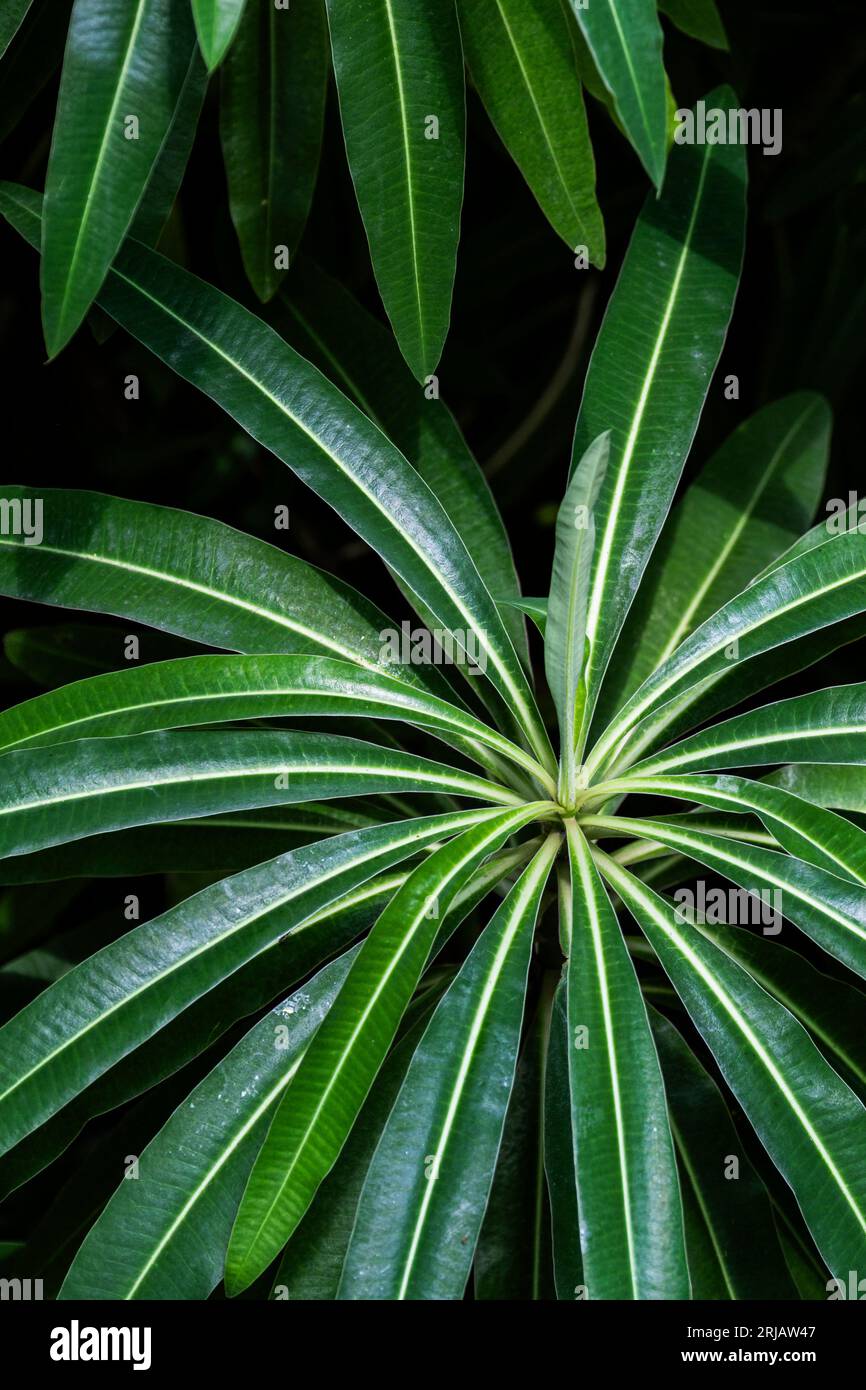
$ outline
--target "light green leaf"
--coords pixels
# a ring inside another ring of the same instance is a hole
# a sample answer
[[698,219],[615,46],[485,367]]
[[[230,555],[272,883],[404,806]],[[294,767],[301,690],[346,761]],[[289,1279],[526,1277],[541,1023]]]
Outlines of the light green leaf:
[[462,1299],[490,1191],[515,1071],[534,927],[542,892],[562,837],[551,834],[499,908],[440,1003],[414,1055],[365,1181],[338,1295],[342,1299]]
[[[589,650],[585,736],[607,664],[674,494],[726,334],[739,276],[743,241],[745,170],[744,151],[731,146],[679,146],[673,151],[661,199],[650,196],[638,221],[590,362],[573,444],[572,467],[576,466],[591,442],[606,430],[611,430],[611,458],[596,511],[597,542],[592,573],[587,622]],[[706,100],[723,104],[732,96],[724,88]]]
[[540,814],[537,804],[492,817],[433,853],[407,880],[380,917],[365,942],[344,987],[279,1108],[255,1164],[234,1226],[227,1262],[227,1290],[231,1295],[247,1287],[267,1266],[294,1231],[342,1147],[393,1038],[400,1019],[423,971],[440,923],[457,891],[488,854],[500,848],[509,835]]
[[521,0],[458,0],[458,15],[465,54],[475,86],[498,133],[518,165],[550,223],[570,248],[587,247],[591,263],[603,268],[605,258],[604,227],[595,194],[595,166],[568,22],[559,0],[534,0],[529,6]]
[[423,383],[436,369],[448,331],[463,191],[465,104],[461,41],[453,0],[387,0],[371,5],[368,0],[328,0],[328,19],[346,149],[380,294],[403,354],[417,379]]
[[200,49],[210,72],[220,64],[235,36],[246,0],[192,0],[192,7]]
[[577,795],[579,747],[586,695],[584,671],[587,654],[586,621],[590,579],[596,541],[595,507],[603,484],[610,454],[610,432],[605,432],[590,445],[571,477],[557,517],[555,550],[545,629],[545,667],[548,683],[557,711],[561,745],[558,801],[566,808],[574,807]]
[[188,0],[132,0],[120,8],[111,0],[76,0],[71,19],[46,182],[41,275],[44,333],[50,358],[56,355],[74,334],[88,311],[129,228],[170,128],[189,70],[196,41]]
[[612,96],[624,130],[656,188],[660,188],[664,179],[667,144],[667,108],[665,74],[662,59],[663,38],[654,0],[629,0],[628,5],[617,4],[617,0],[593,0],[589,5],[582,0],[571,0],[572,7],[599,72]]
[[302,4],[277,9],[272,0],[247,0],[236,37],[223,67],[220,106],[220,130],[228,184],[229,205],[247,275],[260,300],[271,300],[283,280],[303,232],[311,204],[318,170],[329,72],[328,34],[323,0],[305,0]]
[[866,766],[844,766],[800,764],[783,767],[768,775],[766,780],[820,806],[831,807],[839,810],[866,814]]
[[687,1299],[690,1295],[678,1181],[661,1074],[638,981],[623,936],[585,839],[573,821],[566,821],[574,898],[572,944],[567,976],[567,1004],[572,1133],[580,1215],[584,1281],[588,1299]]

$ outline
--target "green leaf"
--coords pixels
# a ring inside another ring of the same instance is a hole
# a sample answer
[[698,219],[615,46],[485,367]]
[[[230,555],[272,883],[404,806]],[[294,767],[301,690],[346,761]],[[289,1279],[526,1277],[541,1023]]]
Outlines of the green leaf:
[[531,806],[496,815],[438,850],[410,876],[386,908],[369,934],[342,990],[278,1110],[252,1172],[229,1245],[226,1286],[230,1294],[242,1291],[263,1271],[292,1234],[341,1149],[394,1036],[401,1017],[421,975],[441,921],[458,889],[488,855],[500,847],[510,834],[539,815],[539,806]]
[[547,840],[495,914],[438,1007],[420,1043],[385,1128],[364,1185],[338,1295],[342,1299],[462,1299],[489,1194],[515,1072],[534,927],[543,889],[561,838],[554,833]]
[[550,1028],[544,1095],[544,1160],[551,1211],[551,1228],[555,1286],[558,1301],[568,1301],[585,1298],[573,1143],[570,1125],[563,1124],[563,1116],[572,1112],[569,1070],[569,1038],[567,1018],[566,982],[563,977],[556,988]]
[[675,1140],[684,1185],[691,1192],[707,1229],[724,1288],[723,1297],[732,1300],[794,1300],[798,1294],[789,1274],[779,1242],[766,1189],[746,1157],[731,1120],[725,1100],[675,1027],[652,1007],[649,1016],[663,1072],[671,1129]]
[[497,598],[497,604],[500,608],[511,607],[523,612],[532,618],[543,638],[545,636],[548,607],[548,598]]
[[220,64],[235,36],[246,0],[192,0],[192,6],[199,45],[209,71],[213,71]]
[[319,163],[329,71],[329,52],[324,0],[304,0],[303,4],[277,9],[272,0],[248,0],[235,39],[223,68],[220,107],[220,131],[228,184],[229,205],[247,275],[260,301],[270,300],[280,286],[303,233],[312,200]]
[[574,821],[566,821],[574,900],[572,946],[567,975],[567,1005],[572,1128],[581,1230],[584,1279],[588,1299],[687,1299],[690,1294],[678,1180],[660,1070],[639,985],[623,936],[586,842]]
[[842,766],[801,764],[781,768],[768,776],[766,780],[818,805],[862,814],[866,813],[866,769],[862,766]]
[[[444,509],[410,464],[366,417],[267,326],[238,304],[138,243],[127,242],[100,296],[100,305],[183,376],[219,401],[259,442],[273,451],[330,504],[377,551],[448,630],[469,661],[485,671],[540,760],[553,772],[555,762],[531,689],[493,601]],[[36,207],[32,193],[6,187],[1,207],[21,231],[32,236]]]
[[627,6],[618,5],[615,0],[593,0],[589,5],[582,0],[571,0],[572,7],[599,72],[612,96],[624,130],[656,188],[660,188],[664,179],[667,144],[667,108],[665,75],[662,57],[662,31],[657,17],[655,0],[631,0]]
[[714,0],[658,0],[658,9],[672,20],[676,27],[691,37],[695,38],[717,49],[728,50],[729,46],[723,23]]
[[605,260],[604,227],[595,194],[595,167],[568,23],[559,0],[535,0],[530,6],[519,0],[458,0],[458,15],[465,54],[475,86],[498,133],[515,160],[550,223],[570,248],[587,247],[590,261],[601,268]]
[[841,1276],[861,1265],[866,1244],[866,1110],[823,1058],[799,1023],[727,956],[678,920],[676,910],[599,851],[598,858],[602,871],[635,916],[776,1167],[792,1187],[817,1246],[832,1271]]
[[9,663],[35,684],[53,689],[73,681],[115,670],[128,669],[129,638],[134,636],[138,644],[138,660],[147,663],[194,654],[196,648],[182,640],[146,628],[132,633],[128,626],[63,623],[9,631],[4,637],[3,648]]
[[348,738],[302,732],[243,730],[144,734],[110,741],[88,739],[26,751],[5,753],[0,761],[0,859],[110,830],[224,812],[342,796],[368,795],[391,791],[449,791],[499,805],[514,805],[518,796],[493,783],[411,754]]
[[463,191],[465,104],[461,41],[453,0],[387,0],[372,6],[368,0],[327,0],[332,49],[346,149],[381,296],[403,354],[417,380],[423,383],[436,369],[448,330]]
[[555,549],[545,629],[545,667],[548,683],[557,711],[561,745],[558,801],[567,808],[575,806],[578,784],[579,740],[586,696],[584,669],[586,657],[586,620],[590,578],[596,540],[595,508],[604,480],[610,453],[610,433],[606,432],[590,445],[572,476],[557,516]]
[[2,57],[11,41],[25,18],[33,0],[4,0],[3,8],[0,14],[0,57]]
[[768,651],[866,610],[866,537],[855,533],[844,536],[795,558],[754,583],[703,623],[624,705],[595,746],[586,766],[590,775],[600,767],[618,768],[636,761],[641,753],[661,736],[671,717],[669,711],[678,696],[687,697],[704,683],[729,669],[731,662],[745,662]]
[[608,670],[596,717],[599,729],[656,668],[668,659],[692,630],[737,594],[809,526],[824,490],[832,415],[824,399],[804,391],[768,405],[739,425],[706,465],[672,513],[656,545]]
[[[590,362],[573,444],[572,468],[602,431],[611,430],[611,456],[596,512],[597,544],[593,566],[587,624],[590,647],[584,739],[604,672],[675,491],[727,331],[739,275],[743,241],[745,171],[744,150],[731,146],[679,146],[673,151],[661,199],[648,198],[632,238]],[[723,88],[706,99],[724,105],[734,96]]]
[[861,1097],[866,1100],[866,1042],[863,1031],[863,995],[860,990],[815,968],[798,953],[758,934],[726,924],[722,927],[700,922],[700,931],[735,961],[770,994],[788,1009],[808,1030],[830,1063]]
[[198,50],[194,48],[185,80],[179,94],[172,121],[130,227],[130,235],[152,246],[157,245],[171,213],[184,176],[196,133],[207,89],[208,74]]
[[619,793],[659,795],[690,800],[725,811],[740,812],[755,811],[775,840],[792,855],[858,884],[866,885],[866,831],[819,805],[815,805],[779,787],[734,776],[670,776],[630,777],[612,785]]
[[520,1055],[489,1198],[479,1237],[474,1265],[474,1296],[476,1301],[534,1301],[554,1299],[551,1239],[551,1217],[544,1163],[543,1109],[548,1048],[555,974],[549,971],[542,987],[542,995]]
[[484,832],[492,820],[490,811],[428,818],[359,830],[298,849],[206,889],[154,920],[133,930],[60,979],[0,1030],[0,1110],[3,1152],[46,1120],[104,1072],[150,1038],[186,1008],[276,942],[299,933],[300,943],[308,919],[344,894],[450,832],[479,822]]
[[722,874],[740,886],[755,899],[751,906],[751,918],[781,931],[780,915],[790,920],[827,952],[866,978],[866,896],[856,884],[794,857],[757,846],[660,820],[642,820],[619,817],[586,817],[585,828],[612,834],[637,835],[675,849]]
[[[367,311],[342,285],[309,260],[301,256],[278,303],[279,317],[275,325],[295,348],[317,365],[397,446],[432,489],[460,534],[478,571],[492,594],[520,590],[507,532],[486,479],[446,404],[437,397],[430,399],[419,388],[387,327]],[[502,615],[515,649],[528,666],[525,623],[513,612]]]
[[[761,766],[779,762],[799,762],[860,763],[866,756],[862,735],[866,734],[866,684],[860,683],[801,694],[730,718],[644,759],[629,770],[637,776],[653,776],[663,773],[733,767]],[[843,774],[844,768],[826,769],[831,778]],[[851,771],[856,779],[864,774]],[[825,806],[838,803],[821,801]]]
[[189,71],[195,38],[188,0],[133,0],[120,8],[110,0],[77,0],[71,17],[46,184],[43,225],[41,274],[44,334],[49,356],[54,357],[74,334],[89,309],[128,230],[171,125]]
[[137,1182],[122,1182],[81,1245],[58,1296],[67,1300],[206,1299],[220,1281],[233,1217],[259,1144],[265,1135],[268,1119],[293,1076],[303,1052],[342,985],[356,951],[341,956],[257,1023],[195,1088],[138,1157]]
[[82,681],[0,712],[0,752],[97,737],[112,737],[219,722],[303,716],[342,716],[400,720],[441,732],[447,742],[450,733],[482,742],[534,773],[536,765],[521,749],[457,707],[384,674],[362,671],[351,663],[306,656],[198,656],[115,672]]

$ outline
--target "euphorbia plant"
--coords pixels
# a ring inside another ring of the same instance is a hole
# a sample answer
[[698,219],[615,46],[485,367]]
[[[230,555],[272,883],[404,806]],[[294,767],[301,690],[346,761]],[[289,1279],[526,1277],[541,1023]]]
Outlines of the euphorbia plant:
[[[88,1231],[66,1273],[62,1298],[207,1298],[217,1286],[299,1299],[461,1299],[471,1276],[475,1298],[807,1298],[861,1266],[866,1246],[866,1053],[856,1028],[866,961],[866,833],[843,810],[864,757],[864,687],[848,686],[766,702],[762,692],[860,634],[866,603],[866,539],[855,526],[808,529],[821,497],[829,442],[828,407],[805,391],[771,404],[739,426],[671,509],[732,313],[743,245],[744,151],[712,146],[677,149],[638,223],[589,365],[551,562],[549,597],[521,598],[506,535],[483,476],[442,402],[407,383],[356,305],[346,309],[363,343],[351,373],[340,368],[340,343],[311,333],[329,373],[324,376],[271,325],[132,237],[121,247],[96,301],[115,321],[213,399],[325,499],[381,557],[422,624],[408,631],[340,579],[209,518],[94,493],[4,487],[5,518],[40,515],[38,544],[11,523],[0,538],[0,590],[17,598],[118,615],[212,649],[69,683],[0,713],[0,847],[7,883],[160,869],[179,858],[214,881],[69,968],[0,1029],[0,1181],[6,1194],[45,1168],[91,1119],[149,1091],[170,1112]],[[706,912],[705,869],[745,892],[725,901],[774,905],[760,932]],[[5,217],[39,247],[40,197],[6,183],[0,201]],[[289,291],[282,328],[296,339],[305,321]],[[539,626],[545,660],[534,669],[524,613]],[[425,632],[437,633],[451,660],[432,660]]]

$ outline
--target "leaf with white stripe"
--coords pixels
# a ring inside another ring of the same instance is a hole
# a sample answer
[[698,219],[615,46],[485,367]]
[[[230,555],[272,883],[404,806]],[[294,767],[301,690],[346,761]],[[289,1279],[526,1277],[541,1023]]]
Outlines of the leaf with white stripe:
[[46,181],[41,277],[44,333],[49,356],[54,357],[76,332],[90,307],[129,228],[172,123],[195,49],[195,35],[189,0],[131,0],[120,7],[112,0],[76,0],[70,23]]
[[346,149],[380,294],[400,347],[417,380],[422,383],[437,367],[449,325],[463,192],[465,121],[463,57],[454,0],[376,0],[327,0],[332,50]]
[[572,944],[567,976],[567,1002],[572,1131],[580,1217],[584,1281],[589,1299],[689,1299],[690,1293],[679,1187],[660,1068],[640,988],[621,930],[585,840],[574,821],[566,821],[574,898]]
[[292,936],[311,916],[379,873],[439,839],[478,823],[484,829],[502,813],[488,811],[431,817],[363,829],[303,847],[212,886],[114,942],[65,975],[0,1030],[0,1115],[3,1152],[40,1125],[93,1081],[172,1021],[175,1017],[280,939]]
[[[257,440],[288,465],[369,543],[453,636],[459,653],[485,672],[540,760],[553,772],[555,761],[529,683],[493,600],[442,505],[413,468],[367,417],[262,321],[234,301],[139,243],[125,242],[98,300],[106,311],[182,376],[210,395]],[[26,190],[3,185],[0,207],[28,239],[38,224],[38,201]]]
[[[710,1241],[714,1263],[720,1277],[723,1298],[734,1300],[796,1300],[798,1292],[790,1277],[779,1242],[768,1194],[746,1155],[733,1124],[726,1101],[674,1025],[651,1007],[648,1012],[663,1073],[671,1128],[676,1146],[684,1190],[693,1198]],[[699,1284],[693,1288],[693,1298],[706,1297]],[[689,1261],[691,1273],[693,1246],[689,1241]],[[755,1250],[760,1250],[760,1261],[755,1260]]]
[[586,622],[590,575],[596,542],[595,508],[607,469],[610,451],[610,432],[606,432],[590,445],[571,478],[557,516],[556,539],[545,629],[545,672],[557,712],[560,734],[560,767],[558,800],[566,809],[575,806],[578,787],[579,738],[582,729],[586,688],[584,671],[587,655]]
[[473,82],[498,133],[526,179],[543,212],[570,249],[586,245],[591,263],[601,268],[605,260],[604,226],[595,193],[595,166],[568,20],[559,0],[534,0],[530,6],[519,0],[458,0],[461,37]]
[[368,937],[331,1012],[312,1045],[277,1112],[249,1180],[229,1244],[226,1284],[229,1294],[239,1293],[255,1280],[289,1239],[339,1154],[376,1075],[426,963],[441,922],[457,892],[488,855],[498,850],[509,836],[540,814],[540,806],[531,805],[492,817],[445,845],[414,871],[383,912]]
[[708,681],[729,670],[732,663],[745,662],[782,645],[866,611],[866,536],[854,533],[799,556],[748,587],[703,623],[624,705],[595,746],[587,763],[588,770],[625,766],[637,760],[639,753],[662,735],[679,696],[688,699]]
[[479,939],[435,1013],[417,1049],[381,1139],[363,1189],[338,1295],[340,1299],[371,1300],[432,1298],[458,1300],[463,1296],[492,1182],[516,1066],[535,918],[560,837],[552,835],[528,866]]
[[[597,510],[597,539],[586,628],[590,646],[584,738],[595,701],[617,638],[670,505],[695,432],[728,327],[739,277],[743,241],[745,172],[744,151],[732,146],[681,146],[673,150],[660,199],[649,198],[638,221],[590,361],[573,444],[573,468],[600,433],[611,430],[611,455]],[[710,104],[733,104],[733,94],[723,89],[707,97]]]
[[766,765],[775,763],[822,762],[842,764],[866,762],[866,684],[859,683],[810,692],[754,709],[714,725],[633,765],[629,775],[640,776]]
[[726,955],[677,918],[677,910],[599,851],[598,858],[602,872],[635,916],[773,1162],[791,1186],[819,1250],[833,1272],[841,1276],[862,1266],[866,1254],[866,1109],[825,1060],[800,1024]]
[[59,1297],[66,1300],[206,1299],[222,1278],[225,1253],[234,1215],[256,1152],[266,1133],[268,1119],[296,1070],[303,1052],[343,983],[356,950],[339,957],[257,1023],[190,1094],[140,1154],[136,1182],[122,1181],[79,1249],[66,1276]]
[[671,655],[692,630],[743,589],[768,564],[807,528],[821,499],[826,471],[832,415],[826,401],[815,393],[801,392],[767,405],[740,424],[713,455],[671,513],[651,557],[610,664],[596,712],[596,724],[601,728],[629,695]]
[[752,910],[767,925],[782,926],[775,918],[786,917],[827,952],[866,979],[866,895],[859,885],[792,856],[733,839],[688,828],[684,820],[678,824],[660,819],[642,820],[618,817],[586,817],[586,829],[616,835],[634,835],[670,847],[729,878],[756,899]]

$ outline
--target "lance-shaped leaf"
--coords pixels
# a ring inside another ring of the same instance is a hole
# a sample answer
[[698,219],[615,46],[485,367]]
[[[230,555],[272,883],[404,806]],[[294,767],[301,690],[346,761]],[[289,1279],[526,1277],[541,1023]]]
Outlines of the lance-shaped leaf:
[[292,1234],[341,1149],[394,1036],[401,1017],[421,975],[441,922],[455,894],[486,856],[498,849],[508,836],[539,814],[539,806],[530,806],[497,815],[438,850],[410,876],[373,927],[334,1006],[281,1103],[253,1169],[239,1212],[229,1247],[226,1282],[229,1293],[241,1292],[263,1271]]
[[329,68],[329,52],[324,0],[304,0],[304,4],[277,8],[272,0],[247,0],[236,37],[223,67],[220,106],[220,130],[228,184],[229,204],[247,276],[260,300],[269,301],[279,288],[302,235],[311,204],[319,163]]
[[[785,762],[866,763],[866,684],[859,683],[803,694],[732,717],[640,761],[629,771],[639,777],[674,772],[756,766]],[[854,776],[864,777],[864,773],[852,771]],[[833,770],[842,774],[844,768]]]
[[549,970],[543,979],[539,1004],[522,1046],[486,1212],[479,1236],[474,1265],[474,1296],[476,1301],[534,1301],[555,1299],[551,1239],[551,1215],[544,1164],[543,1112],[552,1005],[558,974]]
[[664,179],[667,142],[667,105],[665,73],[662,58],[662,33],[657,14],[655,0],[631,0],[628,5],[617,4],[617,0],[593,0],[590,5],[581,0],[570,1],[598,71],[611,94],[623,128],[656,188],[660,188]]
[[222,812],[342,796],[366,795],[394,791],[446,791],[469,796],[497,805],[514,805],[518,796],[494,784],[411,754],[345,737],[293,732],[250,730],[224,733],[218,731],[145,734],[123,739],[76,741],[68,744],[5,754],[0,761],[0,857],[28,852],[107,831]]
[[866,610],[866,535],[850,534],[796,558],[747,588],[699,627],[655,673],[627,701],[593,749],[586,766],[592,771],[613,761],[618,767],[636,761],[641,751],[663,733],[678,696],[686,695],[728,668],[731,662],[747,661],[774,648]]
[[341,956],[257,1023],[192,1092],[140,1154],[137,1182],[122,1181],[77,1253],[60,1292],[61,1299],[205,1299],[220,1281],[233,1218],[259,1143],[263,1140],[269,1117],[297,1067],[304,1050],[341,987],[355,954],[354,950]]
[[304,847],[203,890],[170,911],[127,934],[60,979],[0,1030],[0,1113],[4,1152],[208,991],[323,908],[372,877],[441,837],[477,823],[488,826],[490,811],[429,818],[364,829]]
[[[591,359],[573,441],[573,467],[599,433],[611,429],[611,455],[596,514],[598,540],[593,566],[587,624],[590,653],[587,681],[586,729],[608,661],[672,499],[693,438],[730,320],[742,257],[745,173],[744,152],[732,146],[681,146],[673,152],[661,199],[649,198],[637,224]],[[731,104],[734,96],[723,89],[707,100]]]
[[572,944],[567,976],[567,1004],[572,1131],[580,1217],[584,1281],[589,1299],[688,1299],[690,1292],[679,1187],[661,1074],[638,981],[620,927],[592,859],[590,848],[574,821],[566,821],[574,898]]
[[619,817],[586,817],[586,828],[607,833],[637,835],[674,848],[739,884],[755,900],[744,908],[750,919],[779,934],[782,916],[790,920],[829,953],[866,978],[866,896],[857,884],[786,854],[687,827],[684,821],[678,825],[661,819],[641,820]]
[[[271,449],[332,506],[377,551],[448,630],[470,664],[484,670],[542,762],[554,769],[552,751],[526,677],[491,596],[441,504],[409,463],[366,416],[260,320],[238,304],[149,249],[130,241],[124,246],[100,296],[100,305],[184,377],[213,397],[261,443]],[[38,223],[38,200],[26,191],[4,184],[3,211],[23,234],[31,238]]]
[[0,752],[89,738],[113,737],[220,722],[281,717],[338,715],[407,721],[442,733],[446,741],[450,732],[482,741],[535,774],[538,766],[523,750],[455,706],[382,673],[366,672],[349,663],[309,656],[199,656],[110,673],[71,685],[0,712]]
[[501,609],[513,608],[525,613],[531,617],[543,637],[545,637],[548,606],[548,598],[509,598],[499,597],[496,602]]
[[196,39],[188,0],[136,0],[119,7],[110,0],[76,0],[70,24],[46,183],[41,275],[44,333],[49,356],[54,357],[73,335],[90,307],[127,232],[173,120],[191,62]]
[[671,513],[653,553],[608,670],[596,715],[599,731],[628,696],[671,655],[692,630],[740,591],[807,528],[821,499],[826,471],[831,421],[830,409],[822,397],[805,391],[770,404],[742,423],[715,453]]
[[192,6],[199,45],[209,71],[213,71],[221,62],[235,36],[246,0],[192,0]]
[[676,909],[598,851],[602,872],[635,916],[768,1153],[793,1190],[817,1246],[832,1271],[841,1274],[860,1265],[866,1245],[866,1112],[855,1095],[829,1066],[799,1023],[726,955],[677,918]]
[[150,245],[156,246],[171,213],[184,176],[196,133],[207,89],[208,73],[200,54],[194,47],[185,81],[179,93],[171,123],[130,227],[130,235]]
[[459,1299],[463,1296],[493,1178],[515,1072],[534,927],[541,896],[561,837],[551,834],[499,908],[438,1007],[416,1051],[365,1181],[338,1295],[342,1299]]
[[559,801],[566,807],[574,806],[578,787],[578,741],[583,722],[583,708],[586,697],[585,670],[587,657],[586,616],[591,570],[596,539],[595,509],[609,459],[610,435],[608,431],[590,445],[569,483],[557,517],[555,550],[545,629],[545,670],[557,712],[561,739]]
[[[722,1297],[733,1300],[794,1299],[798,1296],[779,1245],[768,1194],[744,1152],[733,1125],[726,1102],[674,1025],[651,1007],[649,1015],[664,1077],[671,1129],[675,1141],[684,1186],[693,1197],[708,1234],[723,1290]],[[760,1261],[755,1260],[755,1250],[760,1251]]]
[[569,1040],[567,1014],[566,981],[563,976],[556,989],[550,1027],[544,1094],[544,1160],[551,1211],[551,1231],[555,1286],[558,1301],[585,1299],[576,1180],[571,1126],[562,1124],[563,1116],[572,1110],[569,1069]]
[[465,106],[462,51],[454,0],[430,0],[421,7],[412,0],[328,0],[328,19],[346,149],[380,293],[402,352],[417,379],[422,382],[435,371],[448,330],[463,191]]
[[863,993],[851,984],[823,973],[812,965],[798,952],[754,932],[729,925],[717,925],[699,922],[701,932],[746,970],[764,989],[786,1007],[809,1031],[828,1060],[862,1098],[866,1098],[866,1041],[863,1030]]
[[[383,1066],[339,1157],[283,1253],[272,1291],[272,1298],[335,1300],[360,1195],[369,1165],[429,1013],[454,971],[450,971],[443,977],[434,968],[432,983],[416,996],[415,1005],[426,1017],[414,1018]],[[446,942],[460,921],[514,870],[524,864],[537,846],[537,841],[499,852],[480,867],[454,900],[437,937],[432,954]],[[409,1023],[409,1011],[403,1023]]]
[[866,831],[828,810],[776,786],[732,776],[668,776],[629,777],[608,786],[615,793],[660,795],[691,800],[725,811],[756,811],[776,842],[797,857],[861,885],[866,885]]
[[715,0],[659,0],[658,8],[660,12],[668,16],[677,27],[685,33],[715,48],[727,50],[729,45],[722,21]]
[[766,780],[818,805],[866,815],[866,766],[844,766],[801,764],[783,767],[768,776]]
[[595,167],[568,21],[559,0],[537,0],[530,6],[518,0],[457,0],[463,46],[475,86],[496,129],[515,160],[550,223],[570,248],[587,247],[591,263],[603,267],[605,258],[604,227],[595,194]]
[[[388,328],[366,310],[340,283],[303,256],[294,265],[291,280],[277,303],[276,326],[294,347],[318,366],[395,443],[436,495],[457,528],[491,595],[520,590],[507,533],[487,480],[444,401],[420,391]],[[520,657],[528,664],[525,624],[514,612],[502,611],[503,620]]]

